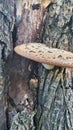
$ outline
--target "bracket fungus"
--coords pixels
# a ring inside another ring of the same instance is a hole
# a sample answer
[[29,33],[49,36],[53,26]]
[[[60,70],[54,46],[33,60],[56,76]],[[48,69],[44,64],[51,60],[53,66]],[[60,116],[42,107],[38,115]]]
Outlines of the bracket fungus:
[[41,2],[41,6],[45,8],[47,8],[48,5],[52,3],[52,0],[42,0]]
[[[40,43],[29,43],[25,44],[19,45],[14,48],[14,51],[18,54],[32,60],[42,63],[45,67],[45,68],[50,69],[51,69],[55,66],[57,66],[67,68],[73,68],[73,53],[68,51],[63,50],[55,48],[50,48],[44,44]],[[50,64],[50,68],[49,66]]]

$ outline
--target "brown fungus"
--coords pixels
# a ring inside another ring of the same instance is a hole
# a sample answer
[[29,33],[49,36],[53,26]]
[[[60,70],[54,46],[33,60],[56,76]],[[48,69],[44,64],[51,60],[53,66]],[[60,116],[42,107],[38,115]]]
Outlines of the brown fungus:
[[[69,68],[73,68],[73,53],[68,51],[63,50],[55,48],[50,48],[44,44],[40,43],[27,43],[29,44],[24,44],[16,46],[14,49],[15,52],[20,55],[32,60],[39,62],[43,64],[55,66],[58,66],[66,68],[66,67]],[[67,58],[68,57],[70,58]]]
[[41,0],[41,6],[45,8],[50,4],[52,3],[52,0]]

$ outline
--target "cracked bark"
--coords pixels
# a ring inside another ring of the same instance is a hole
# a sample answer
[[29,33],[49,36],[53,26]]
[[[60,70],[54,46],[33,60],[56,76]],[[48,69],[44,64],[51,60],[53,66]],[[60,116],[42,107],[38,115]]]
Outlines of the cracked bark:
[[[38,104],[37,113],[35,118],[35,122],[36,128],[38,130],[72,130],[73,128],[73,99],[72,101],[73,93],[73,69],[66,69],[58,67],[56,67],[52,70],[50,71],[46,70],[43,66],[39,65],[38,71],[39,79],[38,91],[37,100],[37,106]],[[41,38],[37,36],[33,28],[32,23],[31,25],[31,29],[29,24],[28,23],[27,25],[29,25],[29,30],[28,39],[22,35],[22,39],[21,39],[19,35],[18,43],[16,42],[15,44],[20,44],[19,41],[22,42],[36,42],[41,41],[46,44],[50,47],[55,47],[67,50],[73,52],[73,4],[72,0],[59,0],[61,1],[56,0],[56,3],[54,3],[50,4],[47,8],[48,12],[46,12],[44,18],[41,9],[40,12],[36,10],[37,13],[34,13],[31,9],[30,12],[27,8],[26,13],[27,15],[23,15],[24,19],[20,24],[19,28],[22,34],[23,31],[25,35],[28,30],[21,30],[22,27],[23,28],[22,24],[26,22],[27,23],[27,22],[26,18],[29,13],[28,21],[30,20],[31,22],[32,15],[32,11],[33,13],[33,20],[35,17],[35,21],[37,25],[37,18],[39,17],[38,13],[42,19],[43,16],[43,28],[42,26],[40,30],[37,30],[37,34],[41,32]],[[7,56],[11,53],[10,50],[13,51],[13,45],[11,36],[11,32],[9,27],[13,27],[9,24],[13,21],[11,16],[9,15],[14,15],[14,3],[10,0],[11,4],[12,4],[13,8],[10,8],[11,13],[7,15],[3,11],[0,15],[2,19],[0,23],[3,30],[1,30],[1,37],[0,42],[1,40],[0,49],[0,74],[1,78],[0,78],[2,82],[0,82],[1,90],[0,92],[4,91],[3,90],[3,82],[2,77],[3,79],[2,72],[3,70],[1,62],[3,60],[4,62]],[[12,76],[13,78],[15,74],[16,76],[16,80],[19,78],[21,83],[25,76],[24,72],[27,73],[28,67],[30,62],[28,60],[25,68],[27,69],[23,69],[25,60],[22,59],[24,58],[19,58],[19,56],[14,56],[14,53],[11,58],[10,55],[8,61],[6,61],[7,65],[7,67],[6,65],[7,70],[6,81],[4,95],[7,99],[7,95],[8,91],[10,93],[11,91],[9,91],[8,87],[10,79],[7,79],[10,74],[12,86],[14,86],[16,82],[12,82]],[[8,6],[6,7],[8,1],[6,0],[1,2],[0,4],[4,4],[5,9],[8,10]],[[17,93],[15,99],[14,94],[13,94],[13,100],[18,100],[19,102],[21,95],[20,97]],[[12,108],[6,104],[8,100],[6,100],[4,106],[5,104],[5,108],[10,107],[11,109],[9,110],[13,111],[14,110],[13,106]],[[2,104],[2,108],[0,105],[0,109],[1,107],[3,112],[3,102]],[[17,64],[15,68],[14,66],[16,61]],[[29,71],[27,75],[27,81],[28,79]],[[3,115],[3,120],[5,117],[5,115]],[[4,30],[8,31],[4,33]],[[10,66],[12,62],[13,66]],[[34,20],[33,22],[33,23],[35,27]],[[20,35],[20,32],[17,34]],[[19,77],[22,77],[21,80]],[[8,111],[7,115],[10,112]],[[24,26],[26,27],[26,23]],[[32,30],[31,32],[30,34],[30,30]],[[9,68],[8,70],[8,66],[9,64]],[[15,90],[12,90],[13,93],[14,91]],[[20,62],[21,59],[21,64]]]
[[[36,120],[38,120],[37,125],[37,130],[72,130],[73,128],[73,105],[72,107],[73,101],[72,99],[73,95],[73,69],[67,69],[69,68],[64,69],[64,68],[55,67],[54,70],[50,71],[45,70],[43,67],[40,67],[39,70],[39,81],[38,100],[38,109],[37,113]],[[48,12],[44,21],[43,27],[41,35],[42,39],[42,42],[47,44],[50,47],[55,47],[73,52],[73,3],[72,1],[60,0],[61,1],[57,1],[57,3],[50,5],[48,9]]]

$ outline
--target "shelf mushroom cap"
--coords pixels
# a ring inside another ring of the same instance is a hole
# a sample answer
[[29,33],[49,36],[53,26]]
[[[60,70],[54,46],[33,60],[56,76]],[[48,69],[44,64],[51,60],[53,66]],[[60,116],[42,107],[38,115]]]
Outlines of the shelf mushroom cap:
[[43,64],[58,66],[66,68],[66,67],[69,68],[73,68],[73,53],[72,53],[68,51],[63,50],[55,48],[50,48],[44,44],[40,43],[29,43],[25,44],[19,45],[14,48],[14,51],[18,54],[32,60],[39,62]]
[[51,2],[52,4],[52,0],[42,0],[41,3],[41,4],[45,9]]

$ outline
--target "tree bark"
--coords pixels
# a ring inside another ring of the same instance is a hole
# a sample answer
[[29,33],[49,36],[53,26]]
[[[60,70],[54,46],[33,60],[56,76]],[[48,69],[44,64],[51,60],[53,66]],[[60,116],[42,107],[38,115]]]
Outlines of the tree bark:
[[[6,111],[7,123],[7,130],[12,129],[16,130],[17,128],[20,129],[24,130],[27,129],[27,130],[32,129],[34,130],[34,124],[33,120],[34,114],[36,112],[33,112],[36,104],[36,88],[30,85],[30,79],[34,78],[35,80],[36,78],[36,73],[35,75],[37,68],[37,63],[34,62],[20,56],[19,56],[13,52],[13,54],[7,58],[5,64],[4,69],[5,79],[5,84],[7,84],[6,93],[7,93],[6,98],[7,98],[6,103],[7,107]],[[14,43],[12,43],[14,47],[18,45],[23,43],[34,42],[39,42],[40,40],[40,32],[42,23],[43,13],[43,8],[39,7],[36,10],[36,6],[35,2],[37,1],[32,1],[34,2],[33,4],[31,0],[29,5],[29,2],[24,0],[24,1],[19,0],[15,2],[16,9],[16,13],[14,14],[14,11],[10,10],[10,14],[13,14],[12,16],[15,16],[16,20],[15,23],[15,27],[13,32],[13,39]],[[22,12],[18,14],[20,7],[22,8]],[[20,16],[21,18],[20,22],[19,20],[19,14],[23,14]],[[10,5],[13,6],[12,0],[11,2],[10,0]],[[22,1],[25,6],[21,7],[22,5]],[[25,119],[24,120],[24,115],[27,118]],[[15,33],[16,36],[14,36]],[[18,119],[19,117],[20,119],[20,120]],[[34,5],[34,10],[33,8]],[[23,117],[22,115],[23,112]],[[21,122],[19,121],[22,120]],[[28,106],[27,104],[28,102]],[[30,125],[29,123],[30,121]]]
[[[58,67],[55,66],[53,70],[46,70],[43,66],[39,67],[39,80],[38,99],[38,109],[36,118],[37,130],[72,130],[73,128],[73,106],[72,108],[73,100],[72,101],[73,94],[73,69],[64,68]],[[50,47],[54,47],[62,49],[73,52],[73,12],[73,3],[72,1],[60,0],[61,1],[57,1],[55,4],[51,4],[48,8],[48,12],[44,21],[43,28],[43,30],[41,34],[42,40],[42,42],[46,44]],[[37,121],[38,119],[38,123]]]
[[12,16],[10,14],[8,6],[8,1],[6,0],[2,1],[0,1],[0,130],[6,129],[6,118],[5,113],[4,109],[5,110],[3,96],[4,98],[4,79],[3,72],[4,62],[7,57],[12,51],[12,44],[10,44],[12,37],[11,33],[12,27],[13,26],[11,26],[13,22],[12,23],[13,19],[12,21]]
[[[39,130],[72,130],[73,128],[73,111],[72,106],[73,102],[72,98],[73,94],[73,69],[63,68],[55,66],[53,70],[46,70],[42,65],[38,64],[38,68],[36,63],[28,60],[17,55],[13,52],[13,47],[14,47],[19,44],[30,42],[42,42],[46,44],[50,47],[54,47],[66,50],[73,52],[73,4],[72,0],[66,1],[68,0],[62,0],[58,1],[58,0],[52,1],[46,10],[41,6],[43,1],[39,2],[39,0],[33,0],[33,2],[30,0],[26,1],[24,0],[24,5],[26,5],[27,6],[23,7],[22,13],[22,17],[20,21],[20,22],[15,23],[15,27],[14,31],[12,31],[14,26],[13,22],[15,17],[17,18],[16,14],[15,13],[15,1],[13,0],[5,0],[0,3],[2,7],[0,12],[1,22],[0,20],[1,25],[1,29],[0,34],[1,32],[0,42],[1,40],[0,49],[0,90],[2,96],[3,92],[3,83],[5,84],[4,87],[4,100],[2,100],[1,99],[1,104],[0,108],[3,112],[1,113],[3,113],[1,117],[5,118],[5,115],[6,116],[7,130],[12,129],[16,130],[17,129],[23,130],[27,128],[27,130],[31,129],[34,130],[34,129]],[[35,79],[37,74],[37,70],[38,72],[39,79],[38,88],[34,88],[34,85],[30,85],[30,79],[34,78]],[[23,102],[27,100],[28,99],[30,99],[28,103],[32,103],[31,109],[30,113],[29,110],[25,110],[25,108],[27,109],[26,105],[25,103],[23,107]],[[37,111],[34,121],[35,119],[35,128],[33,119],[35,114],[34,110],[37,109]],[[37,105],[36,104],[36,99],[33,104],[33,98],[37,95]],[[4,78],[3,75],[3,69],[2,65],[4,61],[5,62],[4,67]],[[6,114],[6,115],[5,114],[3,110],[3,101],[4,101],[4,106]],[[3,128],[4,125],[0,126],[1,130],[5,128],[6,127]],[[23,98],[26,94],[28,98]],[[29,118],[24,119],[24,116],[29,117]],[[9,9],[8,2],[9,2],[10,7]],[[33,109],[33,105],[38,107],[34,107]],[[13,33],[13,37],[12,38],[12,33]],[[20,117],[19,119],[17,118]],[[33,96],[34,93],[34,97]]]

